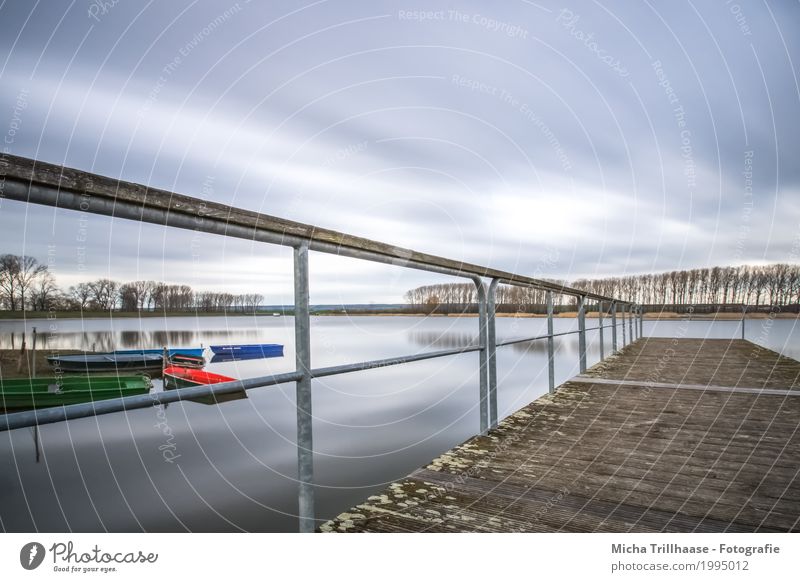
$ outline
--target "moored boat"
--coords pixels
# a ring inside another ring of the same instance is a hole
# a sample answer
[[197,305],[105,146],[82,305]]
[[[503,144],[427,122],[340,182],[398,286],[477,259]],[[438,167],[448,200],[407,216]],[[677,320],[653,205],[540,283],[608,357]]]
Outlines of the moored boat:
[[235,381],[237,379],[234,378],[202,370],[178,366],[171,366],[163,370],[163,375],[165,387],[171,389],[212,384]]
[[267,357],[283,356],[283,345],[279,344],[236,344],[234,345],[213,345],[209,347],[215,355],[245,355]]
[[[234,378],[201,370],[179,366],[171,366],[163,370],[163,379],[165,389],[175,389],[193,387],[205,385],[237,381]],[[233,393],[218,395],[212,395],[190,399],[191,401],[206,404],[217,404],[233,400],[237,400],[247,398],[246,390],[242,389]]]
[[284,356],[282,350],[274,353],[250,352],[228,353],[213,354],[209,362],[212,363],[219,363],[240,361],[280,357]]
[[169,366],[176,366],[188,368],[201,369],[205,366],[205,360],[203,356],[198,357],[190,355],[180,354],[176,354],[169,357]]
[[[168,357],[172,357],[176,355],[184,355],[196,357],[202,357],[205,350],[205,348],[167,348]],[[117,355],[136,354],[146,354],[163,355],[163,348],[156,349],[141,349],[121,350],[117,350],[108,353]]]
[[83,373],[104,372],[116,372],[120,370],[139,370],[144,371],[161,369],[163,365],[163,356],[156,354],[148,354],[138,352],[125,354],[105,353],[92,353],[46,357],[52,368],[64,372],[79,372]]
[[0,379],[0,408],[6,411],[33,409],[89,402],[135,395],[146,394],[151,390],[152,384],[149,377],[145,375],[135,376],[91,376],[81,377],[73,376],[61,378],[42,378]]

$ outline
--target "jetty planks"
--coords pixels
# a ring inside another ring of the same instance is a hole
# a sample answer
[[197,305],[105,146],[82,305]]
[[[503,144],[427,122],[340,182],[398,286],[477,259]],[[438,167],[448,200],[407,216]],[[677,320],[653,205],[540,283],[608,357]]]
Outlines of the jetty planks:
[[647,338],[638,340],[577,377],[511,415],[486,435],[476,436],[320,527],[323,532],[738,532],[800,531],[800,389],[800,363],[744,340]]

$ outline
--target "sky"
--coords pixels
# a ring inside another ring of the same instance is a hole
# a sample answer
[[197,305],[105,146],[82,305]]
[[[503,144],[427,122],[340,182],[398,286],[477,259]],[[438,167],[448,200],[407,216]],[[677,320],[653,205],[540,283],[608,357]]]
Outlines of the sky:
[[[800,251],[800,84],[800,2],[652,1],[637,3],[569,2],[343,2],[156,2],[78,1],[6,1],[0,4],[0,129],[3,151],[182,193],[464,261],[543,278],[574,279],[722,265],[798,262]],[[150,279],[189,284],[198,289],[263,293],[266,303],[291,303],[291,249],[0,200],[0,246],[3,252],[31,255],[48,264],[62,287],[93,278]],[[438,275],[311,253],[311,299],[313,303],[400,302],[409,287],[448,280]]]

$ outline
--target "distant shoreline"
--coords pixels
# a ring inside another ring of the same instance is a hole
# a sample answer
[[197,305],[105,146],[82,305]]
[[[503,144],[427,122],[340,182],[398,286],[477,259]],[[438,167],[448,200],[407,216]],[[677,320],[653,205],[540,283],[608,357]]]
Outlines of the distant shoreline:
[[[195,317],[212,317],[216,316],[235,317],[275,317],[275,312],[260,312],[252,313],[230,312],[117,312],[105,313],[72,311],[40,312],[34,311],[26,312],[23,318],[18,312],[2,311],[0,315],[0,321],[29,321],[33,320],[64,319],[104,320],[109,319]],[[326,311],[312,312],[312,316],[323,317],[357,317],[361,316],[384,317],[477,317],[476,313],[439,314],[441,313],[429,314],[418,312],[396,312],[359,310],[348,312],[324,310]],[[644,313],[644,320],[741,320],[741,313],[697,314],[698,315],[681,314],[674,312]],[[495,314],[499,318],[517,317],[522,318],[546,318],[546,314],[518,313],[501,313]],[[779,319],[797,319],[799,314],[778,312],[771,317]],[[771,314],[760,312],[747,314],[746,319],[769,319]],[[562,319],[577,318],[577,313],[573,311],[553,314],[555,318]],[[596,312],[587,312],[586,317],[595,320],[598,316]],[[292,316],[293,312],[279,313],[279,317]],[[607,313],[605,319],[611,318]],[[618,313],[618,320],[622,315]]]

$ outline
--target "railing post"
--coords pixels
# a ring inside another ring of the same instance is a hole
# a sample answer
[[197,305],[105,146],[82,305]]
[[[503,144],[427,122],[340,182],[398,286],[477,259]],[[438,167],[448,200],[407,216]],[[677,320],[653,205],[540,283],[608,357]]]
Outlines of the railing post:
[[634,304],[629,305],[629,316],[628,321],[629,325],[630,341],[631,343],[635,340],[634,335],[634,325],[635,309],[636,309]]
[[747,305],[745,304],[744,303],[743,308],[741,322],[741,339],[744,340],[745,338],[745,322],[747,309]]
[[554,331],[553,326],[553,295],[551,291],[546,291],[547,317],[547,330],[548,370],[549,392],[554,394],[555,390],[555,378],[554,355],[554,339],[553,335]]
[[298,481],[299,488],[298,502],[299,532],[313,532],[315,527],[313,472],[312,405],[310,372],[311,368],[309,288],[308,243],[304,242],[294,249],[294,313],[296,364],[296,370],[304,374],[296,383],[297,429]]
[[643,306],[640,305],[639,312],[639,338],[643,337],[643,315],[644,313]]
[[641,319],[642,306],[641,305],[637,305],[637,318],[634,322],[634,324],[637,330],[637,339],[641,339],[641,327],[640,323]]
[[497,427],[498,421],[497,392],[496,340],[496,290],[499,283],[499,279],[493,279],[489,286],[487,302],[488,306],[487,338],[488,344],[488,361],[489,423],[491,428]]
[[621,310],[621,318],[622,340],[622,347],[624,348],[626,345],[626,325],[625,316],[627,304],[623,304]]
[[603,302],[599,300],[597,305],[598,309],[598,320],[600,352],[600,361],[604,360],[604,340],[603,317]]
[[579,339],[579,367],[580,373],[586,372],[586,337],[585,314],[585,296],[579,296],[578,315]]
[[479,344],[481,348],[479,351],[479,363],[480,369],[479,378],[480,382],[479,389],[479,402],[480,434],[485,434],[488,430],[488,360],[487,337],[488,319],[487,296],[486,288],[482,280],[478,277],[474,277],[473,280],[476,286],[479,306]]
[[616,301],[613,301],[611,305],[612,332],[612,354],[617,352],[617,307]]

